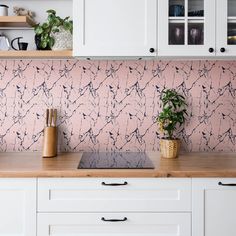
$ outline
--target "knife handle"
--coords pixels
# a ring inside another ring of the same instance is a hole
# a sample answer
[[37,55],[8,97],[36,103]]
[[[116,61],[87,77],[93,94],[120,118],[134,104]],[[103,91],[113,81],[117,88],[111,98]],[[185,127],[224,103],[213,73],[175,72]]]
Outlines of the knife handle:
[[53,126],[56,127],[57,125],[57,109],[54,109],[53,114]]
[[49,121],[49,109],[46,109],[46,127],[48,127]]
[[49,125],[51,128],[52,124],[53,112],[53,109],[50,109],[49,114]]

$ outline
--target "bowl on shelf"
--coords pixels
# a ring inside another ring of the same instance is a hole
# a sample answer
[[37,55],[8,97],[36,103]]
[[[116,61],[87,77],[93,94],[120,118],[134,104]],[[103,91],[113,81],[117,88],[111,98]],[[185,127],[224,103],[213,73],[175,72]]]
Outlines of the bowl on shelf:
[[228,44],[231,45],[235,45],[236,43],[236,35],[234,36],[228,36]]
[[235,45],[236,43],[236,29],[232,28],[233,29],[229,29],[228,32],[228,39],[227,37],[228,41],[228,44],[233,45]]

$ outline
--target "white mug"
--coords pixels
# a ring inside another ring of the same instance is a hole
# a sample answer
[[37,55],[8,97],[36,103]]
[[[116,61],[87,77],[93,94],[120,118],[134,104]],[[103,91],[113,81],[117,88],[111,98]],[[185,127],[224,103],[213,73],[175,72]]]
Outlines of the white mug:
[[10,8],[6,5],[4,5],[0,4],[0,16],[8,16],[8,8]]

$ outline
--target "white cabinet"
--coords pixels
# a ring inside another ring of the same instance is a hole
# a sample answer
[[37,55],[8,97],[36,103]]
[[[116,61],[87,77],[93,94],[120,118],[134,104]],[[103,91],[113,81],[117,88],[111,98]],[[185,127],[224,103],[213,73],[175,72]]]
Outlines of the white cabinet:
[[217,14],[216,22],[217,28],[216,32],[217,46],[217,56],[235,56],[236,54],[236,1],[234,0],[217,0],[217,11],[216,16]]
[[17,179],[0,179],[0,236],[36,236],[36,179]]
[[180,179],[164,178],[116,178],[87,178],[73,179],[69,178],[63,179],[38,179],[38,211],[43,212],[126,212],[191,212],[191,179],[184,178]]
[[236,179],[193,179],[193,209],[192,213],[193,219],[193,236],[235,236],[236,234],[235,220],[236,214]]
[[38,236],[68,236],[72,235],[89,236],[132,236],[136,235],[141,236],[191,236],[191,213],[109,213],[62,213],[64,214],[56,213],[40,213],[38,216]]
[[219,57],[230,56],[236,56],[236,0],[158,0],[158,56],[215,56]]
[[[158,55],[161,56],[215,56],[215,30],[216,25],[215,18],[216,18],[215,11],[215,0],[158,0]],[[225,0],[218,0],[223,1]]]
[[157,0],[79,0],[75,0],[73,6],[74,34],[74,56],[89,57],[103,57],[110,56],[117,57],[121,56],[126,57],[130,57],[156,56],[157,33],[156,35],[157,28],[156,21],[157,13]]

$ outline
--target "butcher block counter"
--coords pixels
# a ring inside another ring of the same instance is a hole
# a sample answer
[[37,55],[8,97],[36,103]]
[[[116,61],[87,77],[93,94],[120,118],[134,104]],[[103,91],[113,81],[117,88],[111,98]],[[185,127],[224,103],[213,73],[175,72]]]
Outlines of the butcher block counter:
[[82,153],[70,153],[60,154],[55,158],[41,158],[41,153],[0,153],[0,177],[137,177],[197,177],[236,177],[236,153],[195,153],[181,154],[178,159],[170,160],[161,158],[158,152],[148,152],[147,154],[152,161],[155,167],[154,169],[138,169],[134,170],[128,169],[77,169],[79,163],[81,159]]

